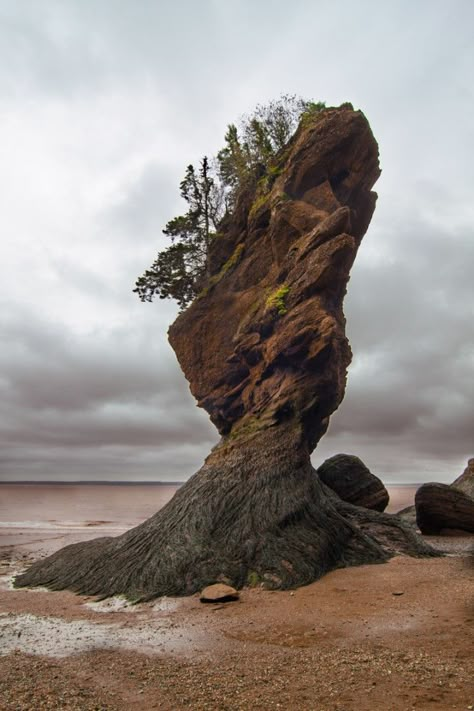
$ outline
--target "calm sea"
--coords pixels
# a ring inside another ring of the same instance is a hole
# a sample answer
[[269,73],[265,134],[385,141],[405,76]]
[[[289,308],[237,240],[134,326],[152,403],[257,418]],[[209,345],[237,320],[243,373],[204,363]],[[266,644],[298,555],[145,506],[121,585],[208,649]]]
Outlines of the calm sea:
[[[60,525],[82,526],[93,525],[129,527],[141,522],[153,514],[167,503],[179,487],[175,484],[144,484],[134,485],[112,484],[0,484],[0,525],[30,526],[53,527]],[[393,512],[412,504],[417,486],[387,486],[390,496],[390,504],[387,511]]]
[[117,524],[121,527],[130,527],[143,521],[165,505],[171,498],[177,489],[177,485],[144,485],[96,484],[0,484],[0,523],[6,522],[29,525],[33,524],[52,525],[60,523],[86,525],[103,524]]

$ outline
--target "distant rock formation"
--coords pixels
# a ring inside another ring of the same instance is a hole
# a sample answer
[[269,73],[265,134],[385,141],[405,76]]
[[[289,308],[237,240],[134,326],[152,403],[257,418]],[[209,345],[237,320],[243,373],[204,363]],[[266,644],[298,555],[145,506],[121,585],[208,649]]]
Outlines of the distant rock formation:
[[474,533],[474,457],[468,460],[467,466],[462,475],[449,485],[438,483],[428,483],[421,486],[416,493],[415,500],[415,505],[400,512],[401,516],[408,521],[416,517],[416,522],[421,532],[427,535],[451,535],[456,532],[463,533]]
[[416,518],[417,524],[421,532],[426,535],[447,534],[454,531],[474,534],[474,499],[452,485],[437,483],[428,483],[421,486],[417,491],[415,497]]
[[389,495],[382,481],[372,473],[360,459],[354,455],[338,454],[326,460],[317,470],[318,477],[328,486],[336,492],[341,499],[355,505],[383,512],[389,503]]
[[474,458],[469,459],[466,467],[463,473],[453,482],[451,486],[461,491],[467,495],[474,499]]
[[71,546],[35,564],[15,581],[17,585],[46,585],[57,590],[67,587],[83,593],[105,595],[124,594],[138,601],[160,596],[192,594],[213,583],[229,584],[237,589],[256,582],[270,588],[289,588],[309,583],[335,567],[387,560],[395,551],[418,555],[434,554],[398,518],[354,507],[330,493],[315,474],[309,456],[328,426],[330,416],[342,402],[351,352],[345,333],[345,321],[342,306],[352,265],[375,208],[376,194],[370,190],[380,174],[377,145],[364,114],[347,105],[304,118],[273,169],[253,186],[242,191],[233,215],[224,222],[210,252],[211,275],[200,294],[169,329],[169,339],[198,404],[206,409],[222,437],[198,473],[188,480],[165,507],[141,525],[116,538],[100,539]]

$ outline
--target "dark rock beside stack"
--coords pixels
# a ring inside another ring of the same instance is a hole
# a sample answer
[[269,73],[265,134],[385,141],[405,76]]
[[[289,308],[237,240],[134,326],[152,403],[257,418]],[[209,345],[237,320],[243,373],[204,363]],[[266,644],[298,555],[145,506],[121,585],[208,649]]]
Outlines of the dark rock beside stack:
[[325,461],[317,470],[318,477],[342,499],[356,506],[360,506],[378,511],[384,511],[389,501],[389,495],[382,481],[370,471],[360,459],[353,455],[337,454]]
[[431,535],[455,533],[474,533],[474,499],[455,486],[438,483],[428,483],[423,485],[417,490],[415,498],[416,516],[417,524],[421,532],[426,535]]

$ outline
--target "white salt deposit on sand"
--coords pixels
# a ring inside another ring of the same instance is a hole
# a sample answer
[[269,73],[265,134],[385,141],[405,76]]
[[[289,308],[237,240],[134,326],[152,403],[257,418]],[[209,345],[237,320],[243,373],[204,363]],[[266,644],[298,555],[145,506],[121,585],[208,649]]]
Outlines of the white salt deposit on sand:
[[[141,609],[140,605],[135,605],[125,598],[120,596],[116,596],[99,601],[93,601],[85,603],[85,607],[93,611],[101,613],[126,612],[136,612]],[[154,612],[164,612],[168,613],[176,611],[182,604],[183,600],[165,597],[161,597],[154,603],[152,608]]]
[[4,575],[0,576],[0,590],[15,590],[14,586],[13,582],[14,582],[15,575]]
[[31,614],[0,613],[0,655],[5,655],[15,651],[58,658],[99,649],[115,649],[140,651],[155,654],[177,654],[196,653],[199,637],[204,637],[185,627],[181,627],[168,618],[149,619],[132,627],[81,620],[66,621],[55,617],[42,617]]
[[101,613],[128,612],[137,612],[139,608],[135,605],[131,604],[127,599],[123,597],[116,596],[99,601],[93,601],[85,603],[85,607],[95,612]]

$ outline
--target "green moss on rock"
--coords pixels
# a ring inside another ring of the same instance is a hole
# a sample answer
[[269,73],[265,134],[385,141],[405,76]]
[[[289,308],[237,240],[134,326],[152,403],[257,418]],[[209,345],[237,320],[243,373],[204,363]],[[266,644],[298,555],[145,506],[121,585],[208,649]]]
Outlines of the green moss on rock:
[[258,195],[252,204],[249,211],[249,218],[253,218],[260,210],[266,206],[268,202],[269,195],[270,194],[267,193]]
[[196,299],[202,298],[207,295],[212,288],[222,279],[224,275],[234,268],[239,261],[245,248],[243,243],[240,243],[229,258],[223,265],[218,273],[210,277],[207,284],[197,296]]
[[286,298],[290,290],[290,286],[283,284],[276,290],[269,295],[266,301],[266,310],[275,309],[281,317],[283,315],[287,312],[286,302]]

